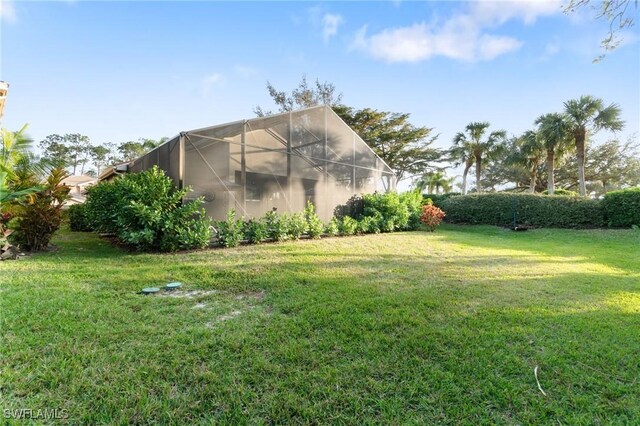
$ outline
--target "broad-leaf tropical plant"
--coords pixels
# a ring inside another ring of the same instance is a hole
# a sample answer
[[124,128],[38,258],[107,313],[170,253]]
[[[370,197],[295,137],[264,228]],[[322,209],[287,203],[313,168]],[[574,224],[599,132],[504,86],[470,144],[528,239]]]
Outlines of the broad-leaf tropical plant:
[[488,122],[472,122],[467,125],[464,132],[459,132],[454,138],[454,148],[463,147],[468,154],[473,156],[476,167],[476,192],[482,192],[481,175],[483,166],[489,161],[498,158],[504,151],[504,144],[506,137],[506,132],[503,130],[493,131],[484,137],[490,125]]
[[15,167],[19,164],[21,159],[28,153],[33,141],[26,134],[27,125],[24,125],[19,131],[13,132],[3,129],[0,131],[2,138],[2,143],[0,151],[0,214],[6,203],[19,200],[42,189],[38,186],[34,186],[25,188],[12,189],[10,184],[16,177]]
[[576,153],[578,166],[578,175],[579,193],[582,197],[586,195],[586,187],[584,171],[585,163],[585,150],[588,137],[590,133],[595,133],[603,129],[613,131],[623,130],[624,122],[620,118],[621,111],[618,105],[612,103],[605,107],[602,99],[588,95],[584,95],[577,99],[568,100],[564,104],[564,111],[570,126],[571,132],[576,149]]

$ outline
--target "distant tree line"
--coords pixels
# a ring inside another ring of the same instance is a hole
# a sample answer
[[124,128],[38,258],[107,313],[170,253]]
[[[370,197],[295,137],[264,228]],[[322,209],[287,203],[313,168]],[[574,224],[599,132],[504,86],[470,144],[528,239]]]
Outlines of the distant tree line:
[[67,169],[72,175],[83,174],[98,176],[107,167],[120,162],[131,161],[168,140],[166,137],[158,139],[141,138],[136,141],[127,141],[119,144],[111,143],[96,145],[92,144],[88,136],[77,134],[67,134],[63,135],[53,134],[45,137],[39,144],[42,162]]
[[[417,126],[410,123],[410,114],[381,111],[369,108],[357,109],[344,105],[342,97],[333,84],[317,80],[310,85],[304,75],[299,84],[290,92],[278,90],[267,81],[267,90],[280,113],[324,104],[330,106],[396,173],[399,180],[410,179],[416,189],[430,193],[451,192],[455,178],[447,176],[447,169],[462,167],[460,189],[463,194],[469,191],[468,174],[474,168],[475,180],[472,188],[473,192],[496,191],[542,192],[553,194],[557,188],[582,195],[600,195],[610,190],[640,185],[640,146],[635,135],[625,142],[614,139],[599,145],[590,145],[591,137],[600,130],[619,131],[624,127],[619,106],[615,104],[605,105],[603,100],[592,96],[585,96],[565,102],[561,112],[543,114],[534,121],[534,127],[520,135],[509,137],[504,129],[492,130],[489,122],[472,122],[462,131],[456,134],[449,149],[439,149],[433,146],[439,135],[433,135],[433,128]],[[259,117],[274,113],[257,106],[254,111]]]

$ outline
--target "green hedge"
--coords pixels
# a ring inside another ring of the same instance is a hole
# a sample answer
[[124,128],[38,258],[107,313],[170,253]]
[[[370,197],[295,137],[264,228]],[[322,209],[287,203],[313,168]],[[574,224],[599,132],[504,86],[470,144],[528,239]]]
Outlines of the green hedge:
[[449,192],[451,193],[439,194],[431,193],[427,193],[423,194],[423,204],[426,204],[427,199],[431,199],[433,205],[437,207],[441,207],[443,202],[448,199],[452,197],[462,195],[458,192]]
[[71,231],[82,232],[88,232],[93,231],[93,229],[85,204],[75,204],[77,205],[72,205],[67,209],[69,221],[70,229]]
[[602,202],[602,206],[609,226],[614,227],[629,227],[635,225],[640,227],[640,187],[619,190],[606,193]]
[[452,223],[484,224],[502,226],[509,226],[513,224],[514,209],[516,211],[516,224],[539,227],[574,228],[586,228],[601,227],[606,225],[603,209],[599,201],[586,198],[549,195],[502,193],[487,193],[452,197],[443,201],[441,207],[446,213],[446,221]]

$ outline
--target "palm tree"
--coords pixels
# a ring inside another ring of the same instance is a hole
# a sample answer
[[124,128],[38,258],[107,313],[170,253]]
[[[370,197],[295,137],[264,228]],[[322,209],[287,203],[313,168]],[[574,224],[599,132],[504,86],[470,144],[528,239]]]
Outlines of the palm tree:
[[[454,148],[463,148],[469,157],[473,156],[476,167],[476,180],[477,192],[482,192],[481,185],[481,178],[482,166],[490,160],[498,157],[504,150],[504,143],[506,136],[506,132],[502,130],[491,132],[483,141],[483,137],[490,125],[488,122],[472,122],[465,127],[466,133],[459,132],[454,138]],[[463,185],[466,185],[465,176],[463,176]]]
[[455,146],[450,149],[449,152],[450,157],[454,163],[454,166],[457,167],[464,164],[464,168],[462,178],[462,195],[466,195],[467,179],[468,172],[473,165],[475,160],[470,146],[468,146],[464,140],[464,136],[462,133],[458,133],[454,139]]
[[577,99],[569,100],[564,103],[565,113],[570,126],[572,137],[575,143],[578,166],[578,173],[579,193],[582,197],[586,195],[586,187],[584,174],[585,158],[585,147],[589,132],[594,133],[602,129],[613,131],[621,130],[624,126],[624,122],[620,118],[621,111],[618,105],[612,103],[605,107],[602,99],[587,95],[584,95]]
[[40,190],[40,187],[36,186],[14,190],[10,188],[10,182],[16,177],[15,168],[21,161],[28,152],[33,141],[25,134],[27,126],[26,125],[16,132],[11,132],[4,129],[1,130],[2,143],[0,147],[0,213],[4,204],[12,201],[16,201]]
[[548,179],[547,188],[548,194],[553,195],[555,188],[555,161],[557,157],[563,154],[569,149],[571,141],[569,124],[565,115],[558,113],[550,113],[539,116],[534,122],[538,127],[538,134],[546,150],[547,156],[546,163]]
[[540,166],[543,162],[545,157],[545,147],[538,131],[529,130],[519,137],[515,139],[514,144],[515,151],[507,158],[507,161],[513,164],[517,164],[523,166],[527,169],[529,176],[529,192],[535,193],[538,171]]
[[445,173],[440,170],[436,170],[438,171],[429,172],[422,175],[415,183],[415,187],[422,193],[426,188],[429,194],[438,194],[441,188],[444,193],[450,192],[452,187],[453,178],[447,178]]

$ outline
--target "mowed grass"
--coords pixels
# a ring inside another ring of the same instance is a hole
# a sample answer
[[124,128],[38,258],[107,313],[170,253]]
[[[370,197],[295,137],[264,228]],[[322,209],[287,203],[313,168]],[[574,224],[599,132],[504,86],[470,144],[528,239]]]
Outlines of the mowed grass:
[[[66,409],[71,424],[140,423],[181,424],[368,423],[391,424],[640,424],[640,232],[629,230],[535,230],[519,233],[493,227],[444,226],[436,233],[416,232],[294,242],[166,255],[125,253],[92,234],[63,232],[54,240],[60,251],[36,255],[24,260],[0,263],[0,317],[1,321],[0,408]],[[173,297],[137,295],[140,288],[176,280],[184,283],[184,290]],[[533,373],[536,366],[545,397],[539,390]]]

